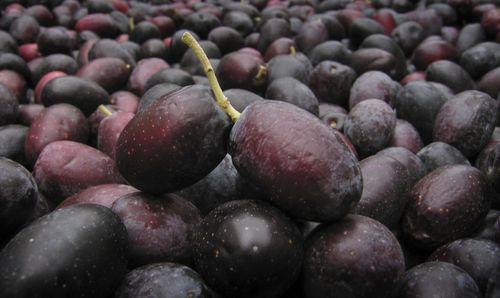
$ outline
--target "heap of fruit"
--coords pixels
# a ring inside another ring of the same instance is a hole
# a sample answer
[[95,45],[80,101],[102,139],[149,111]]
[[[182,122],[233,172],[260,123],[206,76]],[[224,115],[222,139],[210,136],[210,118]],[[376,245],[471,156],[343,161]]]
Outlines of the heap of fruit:
[[3,0],[0,7],[0,297],[306,297],[500,297],[500,129],[500,3],[480,0],[238,0],[144,0]]

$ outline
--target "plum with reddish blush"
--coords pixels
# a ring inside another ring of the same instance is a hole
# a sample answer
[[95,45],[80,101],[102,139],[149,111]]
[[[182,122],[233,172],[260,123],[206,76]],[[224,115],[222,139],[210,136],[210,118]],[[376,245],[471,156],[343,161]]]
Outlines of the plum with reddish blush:
[[166,194],[162,196],[156,196],[140,192],[136,192],[119,197],[112,205],[111,210],[119,216],[127,229],[130,249],[129,254],[129,261],[132,268],[143,265],[161,262],[172,262],[187,265],[192,265],[192,235],[201,220],[200,212],[193,204],[178,196],[171,194]]
[[106,90],[109,93],[124,89],[131,73],[131,66],[126,64],[122,59],[109,57],[104,57],[102,58],[98,58],[91,61],[87,64],[81,67],[76,74],[78,77],[92,81],[96,83]]
[[416,68],[420,70],[424,70],[430,65],[434,62],[441,60],[447,60],[454,61],[458,59],[459,55],[457,50],[454,45],[453,45],[447,41],[440,39],[432,39],[427,41],[422,42],[413,52],[412,61]]
[[52,142],[60,140],[69,140],[77,142],[86,143],[89,137],[89,126],[86,117],[79,109],[72,105],[63,103],[53,105],[44,109],[40,115],[33,121],[27,133],[24,150],[25,150],[26,159],[31,166],[34,165],[40,153],[46,145]]
[[19,103],[27,103],[27,97],[26,99],[28,85],[26,81],[22,75],[15,71],[5,69],[0,71],[0,83],[5,87],[10,90],[10,91],[15,97]]
[[133,70],[128,78],[128,84],[127,86],[128,90],[140,96],[146,91],[145,88],[148,79],[154,74],[159,71],[170,67],[168,63],[161,59],[157,58],[147,58],[139,61],[136,66]]
[[74,28],[77,32],[86,31],[91,31],[97,34],[102,38],[113,38],[117,36],[119,32],[118,27],[113,19],[109,14],[97,13],[91,13],[79,19],[76,23]]
[[360,48],[352,53],[351,60],[351,66],[358,74],[362,74],[369,71],[379,71],[383,72],[387,74],[392,78],[399,77],[399,67],[397,59],[394,55],[382,49],[376,48]]
[[69,75],[73,75],[77,72],[79,67],[75,59],[70,56],[63,54],[50,54],[52,55],[45,56],[38,59],[33,60],[27,65],[30,67],[32,74],[32,82],[35,84],[46,74],[53,71],[60,71],[65,73]]
[[346,65],[332,61],[326,60],[316,65],[309,76],[310,88],[315,94],[319,101],[334,104],[345,107],[346,106],[352,89],[351,87],[356,78],[356,72],[350,67]]
[[490,199],[488,195],[488,185],[481,172],[477,169],[468,165],[445,165],[429,173],[416,183],[410,193],[410,199],[403,216],[402,229],[404,238],[414,245],[426,250],[432,250],[451,241],[465,237],[474,232],[482,223],[490,208]]
[[217,77],[219,78],[221,86],[224,89],[236,88],[259,92],[265,87],[266,81],[265,71],[262,70],[265,64],[262,58],[257,57],[253,55],[237,51],[228,54],[221,58],[220,62],[216,70]]
[[49,144],[42,150],[34,166],[33,173],[35,180],[39,186],[40,191],[51,201],[55,203],[59,203],[65,198],[91,186],[102,184],[117,183],[123,184],[125,181],[119,172],[114,161],[105,154],[94,148],[84,144],[72,141],[56,141]]
[[413,153],[417,153],[424,145],[419,133],[414,126],[410,123],[406,121],[401,119],[397,119],[395,130],[390,142],[390,146],[395,147],[403,147],[413,152]]
[[136,113],[138,109],[140,98],[136,95],[128,91],[122,90],[120,90],[115,92],[110,95],[110,104],[116,106],[119,110],[127,112]]
[[359,76],[354,82],[350,91],[349,102],[349,107],[352,109],[355,105],[364,100],[373,98],[382,100],[394,108],[396,101],[396,97],[401,88],[400,84],[392,79],[385,73],[378,71],[368,71]]
[[102,120],[99,125],[97,137],[97,148],[108,155],[115,160],[116,150],[116,144],[120,134],[125,127],[128,123],[135,115],[134,113],[122,111],[116,111],[116,112]]
[[124,184],[103,184],[99,185],[93,186],[84,189],[64,199],[56,208],[57,209],[63,208],[69,206],[79,204],[94,204],[101,205],[106,207],[111,208],[113,203],[118,199],[128,194],[138,192],[138,190],[131,186]]

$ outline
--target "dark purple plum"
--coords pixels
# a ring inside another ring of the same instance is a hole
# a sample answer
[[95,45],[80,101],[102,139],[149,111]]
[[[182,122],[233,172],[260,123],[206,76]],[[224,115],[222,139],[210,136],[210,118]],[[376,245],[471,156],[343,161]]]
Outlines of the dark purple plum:
[[260,34],[259,39],[257,44],[257,48],[261,53],[265,53],[268,47],[276,40],[283,37],[291,37],[292,35],[290,28],[290,24],[288,20],[281,18],[274,17],[266,21],[260,28],[259,32]]
[[439,60],[429,65],[426,70],[426,80],[440,83],[448,87],[455,93],[457,93],[468,90],[475,89],[475,84],[473,80],[467,72],[460,65],[450,61],[446,60]]
[[36,118],[45,108],[43,105],[39,104],[20,104],[19,107],[18,123],[22,124],[23,125],[30,126],[31,124]]
[[413,152],[413,153],[417,153],[424,145],[419,133],[414,126],[410,123],[406,121],[401,119],[397,119],[395,130],[390,142],[389,146],[394,147],[403,147]]
[[32,79],[34,85],[45,75],[50,72],[55,71],[60,71],[65,73],[69,75],[74,75],[78,70],[78,65],[74,58],[70,56],[63,54],[53,54],[40,58],[39,63],[30,65],[32,63],[39,59],[32,60],[29,64],[32,74]]
[[352,109],[355,105],[364,100],[373,98],[383,100],[392,107],[394,107],[396,102],[396,96],[402,87],[399,83],[391,79],[386,73],[379,71],[368,71],[359,76],[354,82],[350,90],[349,103],[349,108]]
[[25,154],[27,162],[33,167],[40,153],[46,145],[52,142],[60,140],[69,140],[77,142],[86,143],[89,137],[89,125],[85,116],[79,109],[72,105],[63,103],[53,105],[44,109],[41,113],[33,122],[30,126],[26,136],[24,147]]
[[354,209],[353,213],[370,217],[391,228],[398,224],[408,200],[408,193],[411,186],[410,184],[413,180],[406,166],[392,157],[377,154],[364,159],[360,162],[360,166],[363,178],[363,191],[360,200]]
[[31,85],[31,71],[28,66],[24,59],[22,57],[15,54],[9,53],[0,53],[0,70],[3,69],[7,69],[12,70],[22,75],[27,83]]
[[433,127],[433,137],[435,141],[441,141],[452,145],[461,151],[467,157],[472,157],[479,153],[490,139],[497,120],[497,102],[487,94],[479,91],[469,90],[460,93],[443,104],[436,116]]
[[268,194],[270,201],[292,216],[313,221],[326,221],[339,219],[346,215],[357,203],[361,195],[362,179],[357,159],[340,137],[336,135],[334,130],[324,124],[315,116],[289,103],[278,101],[259,101],[247,107],[233,127],[230,135],[229,152],[238,171],[247,179]]
[[217,76],[223,89],[227,89],[236,88],[259,92],[265,88],[266,81],[265,68],[263,59],[247,53],[242,52],[240,51],[230,53],[223,56],[216,70]]
[[[125,63],[135,67],[136,63],[134,56],[118,43],[115,40],[103,38],[105,39],[93,40],[87,42],[88,49],[87,60],[91,61],[98,58],[109,57],[113,57],[118,58],[124,60]],[[85,64],[85,57],[81,57],[79,60],[79,64]],[[80,62],[81,59],[83,63]]]
[[119,110],[127,112],[136,113],[138,109],[139,103],[140,98],[136,95],[128,91],[122,90],[120,90],[110,94],[110,104],[116,106]]
[[17,53],[17,51],[18,45],[16,41],[8,32],[1,30],[0,31],[0,52],[9,53]]
[[477,239],[483,239],[493,241],[500,244],[500,211],[494,209],[490,209],[482,224],[470,237]]
[[117,36],[119,32],[118,26],[113,18],[109,14],[97,13],[91,13],[79,19],[75,24],[74,29],[78,32],[87,31],[91,31],[95,33],[102,38],[113,38]]
[[195,33],[202,39],[206,39],[209,33],[212,29],[222,26],[221,22],[218,17],[210,13],[200,11],[196,11],[188,15],[188,16],[184,21],[181,26],[184,29],[189,30]]
[[45,29],[41,31],[36,40],[36,43],[38,47],[38,51],[44,56],[57,53],[70,54],[74,46],[74,41],[68,33],[66,28],[62,27],[51,27]]
[[472,166],[462,165],[446,165],[435,170],[425,176],[415,184],[410,194],[410,199],[403,216],[402,227],[404,237],[412,244],[423,249],[434,249],[449,242],[472,234],[482,223],[490,207],[490,199],[488,195],[488,186],[481,172]]
[[204,215],[208,214],[211,210],[228,201],[246,199],[258,199],[264,197],[255,187],[239,174],[232,162],[231,156],[228,153],[217,167],[205,177],[196,183],[186,188],[182,189],[175,193],[195,204]]
[[97,148],[101,151],[105,153],[115,160],[116,158],[116,146],[119,136],[125,127],[128,123],[135,115],[134,113],[122,111],[116,111],[111,115],[103,119],[100,123],[98,128],[97,141]]
[[494,275],[495,272],[500,264],[500,246],[496,243],[489,240],[475,239],[459,239],[440,247],[432,253],[426,261],[435,261],[451,263],[461,268],[469,274],[475,281],[482,293],[485,293],[489,278]]
[[216,167],[226,154],[226,144],[230,126],[229,117],[217,106],[209,88],[197,85],[192,85],[162,96],[136,115],[123,130],[117,142],[116,153],[117,164],[121,172],[130,184],[143,191],[159,194],[178,190],[193,184],[205,176]]
[[218,296],[210,289],[207,286],[198,273],[186,266],[179,264],[165,262],[142,266],[131,271],[125,276],[121,284],[115,294],[115,298],[128,298],[149,296],[160,297],[172,297],[209,298],[214,298]]
[[215,43],[220,50],[222,54],[226,54],[231,52],[236,51],[243,47],[244,47],[244,40],[241,34],[233,28],[225,26],[219,26],[219,27],[212,29],[208,35],[207,39],[212,42]]
[[351,57],[352,53],[345,45],[338,41],[334,40],[330,40],[319,44],[316,46],[309,52],[308,56],[314,67],[321,62],[327,60],[338,62],[347,65],[351,65]]
[[446,95],[430,83],[425,81],[414,81],[405,85],[396,96],[396,109],[398,118],[404,119],[412,124],[418,131],[425,145],[433,140],[432,134],[435,118],[443,104],[447,101]]
[[[23,76],[17,72],[11,70],[5,69],[0,71],[0,85],[5,87],[13,93],[18,103],[27,103],[28,101],[27,96],[26,98],[27,92],[27,83]],[[6,112],[13,108],[6,97],[6,107],[1,108],[5,108],[5,112]],[[2,96],[6,96],[4,91],[2,91]],[[10,114],[5,118],[10,119]],[[5,121],[3,118],[0,122]]]
[[127,83],[131,70],[131,66],[126,64],[122,59],[110,57],[105,57],[101,58],[98,58],[91,61],[87,64],[79,68],[78,72],[76,74],[78,77],[92,81],[96,83],[106,90],[110,94],[116,91],[124,89]]
[[342,107],[328,103],[321,102],[318,107],[319,112],[318,117],[327,125],[331,127],[340,131],[343,131],[343,126],[345,118],[347,115],[347,111]]
[[[188,49],[181,58],[180,65],[182,69],[194,75],[205,75],[204,70],[198,59],[192,50]],[[200,41],[199,43],[202,48],[209,59],[211,59],[211,63],[214,69],[217,69],[218,64],[213,62],[219,60],[222,56],[221,52],[216,44],[210,41],[204,40],[206,41]]]
[[377,99],[368,99],[360,102],[351,109],[344,122],[344,133],[353,143],[358,153],[364,157],[374,154],[388,146],[393,135],[396,124],[396,116],[394,110],[384,101]]
[[461,54],[460,59],[460,65],[470,74],[473,79],[478,79],[482,76],[500,65],[500,44],[493,42],[483,42],[468,49]]
[[63,103],[74,105],[78,108],[87,116],[94,112],[99,105],[109,103],[109,95],[107,91],[95,82],[84,79],[74,76],[64,76],[60,77],[57,77],[47,82],[47,83],[43,88],[41,95],[41,101],[46,106]]
[[34,91],[34,101],[37,105],[42,103],[42,101],[41,97],[43,89],[48,82],[53,79],[57,77],[65,76],[68,75],[64,72],[60,71],[55,70],[57,71],[51,71],[42,76],[38,81],[35,86]]
[[158,262],[172,262],[188,265],[192,265],[192,234],[201,220],[200,212],[193,204],[178,196],[170,194],[159,197],[140,192],[136,192],[122,196],[112,203],[111,210],[119,216],[127,229],[129,240],[129,258],[130,266],[135,267]]
[[410,182],[409,181],[410,190],[416,182],[421,178],[427,174],[425,166],[418,156],[412,152],[405,148],[401,147],[389,147],[378,152],[377,155],[381,155],[390,157],[395,159],[403,164],[406,168],[409,174]]
[[405,273],[398,288],[397,297],[404,298],[433,297],[440,297],[445,293],[451,297],[476,298],[482,297],[481,293],[473,278],[458,266],[445,262],[426,262],[411,269]]
[[149,78],[157,72],[170,67],[168,63],[163,60],[159,58],[148,58],[138,61],[136,66],[131,73],[129,77],[127,86],[128,90],[140,96],[142,96],[146,90],[146,84]]
[[312,65],[308,58],[304,55],[300,53],[295,53],[297,54],[279,55],[274,57],[268,61],[267,66],[267,78],[269,83],[277,79],[284,77],[292,77],[304,83],[305,84],[309,84],[309,79],[313,69]]
[[396,42],[390,37],[384,34],[373,34],[364,39],[359,48],[378,48],[384,50],[388,52],[394,56],[396,60],[396,68],[392,76],[397,80],[401,79],[407,72],[406,58],[404,53]]
[[152,87],[158,84],[165,83],[175,84],[181,86],[185,86],[192,85],[195,83],[190,73],[181,69],[171,68],[167,68],[159,71],[152,75],[147,81],[145,86],[145,90],[149,90]]
[[337,62],[326,60],[316,65],[309,76],[310,87],[320,102],[326,102],[345,107],[349,98],[351,87],[356,78],[356,72],[351,67]]
[[479,23],[471,23],[473,24],[468,24],[463,27],[460,31],[460,33],[456,42],[456,46],[459,53],[463,54],[467,50],[480,43],[486,41],[486,37],[484,31]]
[[402,250],[397,240],[390,230],[376,220],[360,215],[349,215],[337,222],[321,225],[314,230],[306,240],[304,262],[302,274],[304,297],[310,298],[321,297],[390,297],[391,293],[403,275],[405,268],[405,263]]
[[64,199],[86,188],[100,184],[121,183],[125,183],[116,166],[114,161],[108,156],[96,149],[87,145],[71,141],[56,141],[47,145],[41,153],[34,166],[33,175],[38,185],[41,192],[51,201],[55,203],[59,203]]
[[275,80],[268,85],[266,91],[265,95],[266,99],[285,101],[295,105],[317,116],[318,114],[318,100],[313,92],[308,86],[296,79],[292,77],[284,77]]
[[140,97],[139,104],[137,111],[139,112],[146,109],[151,104],[165,95],[178,90],[182,88],[181,86],[175,84],[167,83],[162,83],[151,87]]
[[430,39],[421,43],[413,52],[412,61],[416,68],[420,70],[424,70],[431,64],[436,61],[441,60],[449,60],[453,61],[458,59],[458,52],[454,45],[453,45],[447,41],[440,39]]
[[280,37],[272,42],[268,47],[264,53],[264,59],[266,62],[270,60],[274,57],[278,55],[283,55],[290,54],[295,50],[296,52],[296,45],[293,39],[286,37]]
[[19,102],[15,95],[8,87],[3,84],[0,84],[0,126],[11,124],[15,123],[18,117],[19,113]]
[[227,97],[231,104],[237,111],[241,112],[249,105],[254,102],[259,101],[265,99],[260,96],[250,91],[243,89],[234,88],[232,89],[228,89],[224,90],[224,93],[226,97]]
[[500,80],[500,66],[499,66],[483,75],[477,84],[477,89],[481,91],[486,93],[492,97],[495,98],[500,95],[500,87],[498,83]]
[[421,41],[425,38],[422,26],[416,22],[412,21],[408,21],[400,24],[391,32],[391,36],[404,52],[406,56],[410,57],[414,50],[419,45]]
[[500,142],[496,141],[490,141],[481,151],[478,155],[475,161],[475,165],[483,174],[485,178],[492,186],[496,192],[500,192]]
[[298,50],[308,55],[311,50],[318,45],[329,40],[329,34],[327,24],[321,19],[312,19],[305,22],[300,28],[298,34],[294,37],[294,41],[297,46]]
[[239,11],[227,11],[222,19],[223,25],[234,29],[240,33],[244,37],[246,37],[252,33],[255,29],[254,22],[251,17],[247,14],[243,12]]
[[366,37],[376,34],[384,34],[385,31],[381,24],[374,20],[369,18],[357,18],[352,21],[349,27],[349,36],[352,42],[356,45],[360,45]]
[[395,78],[399,77],[398,62],[395,56],[388,52],[382,49],[376,48],[360,48],[352,53],[351,60],[351,67],[360,75],[366,72],[371,71],[380,71],[385,73],[391,77],[391,78]]
[[157,26],[151,22],[149,21],[142,21],[136,24],[135,23],[134,29],[130,32],[129,36],[129,40],[134,42],[138,44],[141,44],[148,40],[153,39],[159,39],[161,38],[161,34]]
[[20,44],[35,42],[40,31],[40,25],[36,19],[26,14],[16,17],[12,23],[9,28],[9,32],[12,37]]
[[112,295],[126,274],[127,232],[119,217],[106,207],[95,205],[77,205],[60,209],[40,218],[19,232],[3,249],[0,253],[0,297],[62,297],[66,296],[83,297],[108,297]]
[[227,297],[280,297],[296,280],[300,271],[303,255],[303,240],[297,226],[278,209],[263,201],[242,200],[228,202],[212,210],[202,221],[194,234],[193,245],[195,268],[209,286],[217,292]]
[[15,124],[0,126],[0,157],[5,157],[10,159],[21,164],[26,167],[27,163],[25,158],[24,145],[28,129],[28,127],[23,125]]
[[34,211],[37,201],[38,190],[37,185],[30,172],[20,164],[5,157],[0,157],[0,204],[1,208],[0,217],[0,221],[2,228],[0,235],[1,241],[6,240],[13,236],[22,226],[27,223]]
[[442,166],[449,165],[459,164],[466,165],[470,165],[470,162],[468,160],[458,149],[451,145],[438,141],[428,144],[416,153],[425,166],[428,173]]

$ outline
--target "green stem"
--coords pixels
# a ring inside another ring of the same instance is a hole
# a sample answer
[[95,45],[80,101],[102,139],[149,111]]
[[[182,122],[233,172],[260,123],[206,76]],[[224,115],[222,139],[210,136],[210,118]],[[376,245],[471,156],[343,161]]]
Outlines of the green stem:
[[101,104],[101,105],[98,106],[98,108],[101,112],[107,116],[107,117],[112,115],[112,112],[105,106]]
[[193,36],[189,32],[185,32],[182,36],[182,41],[191,48],[198,59],[202,65],[205,73],[208,79],[213,92],[217,103],[229,116],[235,123],[241,114],[232,106],[227,98],[224,94],[219,84],[216,76],[208,58],[203,50],[199,44]]

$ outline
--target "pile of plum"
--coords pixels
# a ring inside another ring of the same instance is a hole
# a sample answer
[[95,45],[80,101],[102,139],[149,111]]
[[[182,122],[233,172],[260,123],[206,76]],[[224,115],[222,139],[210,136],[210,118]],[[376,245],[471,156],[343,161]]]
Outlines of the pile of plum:
[[181,0],[1,0],[0,9],[0,297],[115,297],[328,298],[381,297],[500,297],[500,127],[500,2],[496,0]]

